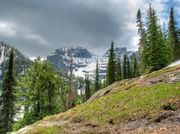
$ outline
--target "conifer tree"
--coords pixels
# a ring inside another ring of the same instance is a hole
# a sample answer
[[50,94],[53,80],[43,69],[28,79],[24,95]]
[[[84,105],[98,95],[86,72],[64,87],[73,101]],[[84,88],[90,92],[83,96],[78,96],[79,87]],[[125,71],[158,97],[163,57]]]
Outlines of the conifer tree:
[[25,75],[21,77],[17,84],[18,92],[18,97],[17,102],[24,106],[25,107],[24,116],[22,120],[20,120],[22,126],[30,124],[38,120],[39,120],[48,115],[52,115],[57,113],[61,111],[65,111],[66,110],[67,98],[68,89],[64,82],[53,68],[52,64],[46,61],[42,61],[38,58],[29,69]]
[[12,126],[14,122],[15,109],[14,106],[15,98],[14,93],[15,93],[14,89],[15,83],[13,67],[14,67],[14,58],[13,49],[11,49],[10,52],[9,59],[7,67],[7,71],[5,75],[5,78],[3,82],[2,93],[0,97],[0,133],[5,133],[12,130]]
[[145,72],[146,69],[149,63],[147,62],[149,62],[148,57],[149,54],[148,51],[147,37],[146,33],[142,19],[142,16],[140,8],[137,13],[137,21],[136,21],[138,29],[138,33],[140,38],[139,41],[139,50],[138,50],[140,54],[141,64],[141,72]]
[[180,58],[179,56],[178,58],[178,54],[180,50],[180,46],[178,46],[178,39],[176,27],[176,24],[174,16],[174,12],[173,7],[171,7],[169,19],[168,34],[169,32],[168,37],[168,43],[170,50],[170,55],[169,53],[170,59],[170,61],[176,60],[176,59]]
[[132,77],[138,77],[139,75],[138,66],[137,59],[135,54],[133,54],[132,63]]
[[123,79],[126,79],[127,77],[127,55],[125,54],[123,58]]
[[116,63],[116,80],[118,81],[122,79],[121,65],[120,60],[121,59],[117,58]]
[[112,41],[111,46],[111,50],[110,48],[108,63],[106,75],[106,82],[107,86],[113,83],[113,81],[114,83],[116,79],[115,78],[115,57],[114,48],[114,44]]
[[129,59],[127,56],[127,78],[131,78],[131,71],[132,71]]
[[148,51],[148,56],[147,60],[149,61],[148,66],[148,68],[150,72],[161,69],[167,65],[167,60],[163,60],[168,56],[166,54],[167,50],[165,45],[164,45],[162,33],[160,28],[157,23],[157,17],[154,9],[150,6],[148,11],[148,15],[147,19],[148,23],[147,24],[147,33]]
[[95,89],[94,89],[96,93],[100,88],[100,84],[99,75],[99,70],[98,59],[96,65],[95,79],[95,84],[94,82],[95,86],[94,84],[95,88],[94,86]]
[[106,83],[106,79],[105,77],[102,83],[102,88],[105,88],[107,84]]
[[85,78],[85,99],[88,100],[90,98],[91,94],[90,85],[90,81],[89,76],[86,75]]

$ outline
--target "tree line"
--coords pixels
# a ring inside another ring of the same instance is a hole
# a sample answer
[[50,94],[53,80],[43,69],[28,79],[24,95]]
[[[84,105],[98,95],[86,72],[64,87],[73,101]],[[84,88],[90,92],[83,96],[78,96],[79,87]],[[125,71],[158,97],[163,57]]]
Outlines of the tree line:
[[96,65],[95,76],[94,81],[91,82],[91,81],[88,76],[89,75],[86,75],[85,80],[85,95],[86,100],[95,92],[110,85],[114,82],[129,78],[134,78],[139,76],[139,71],[138,67],[139,65],[138,63],[136,54],[134,52],[130,57],[128,54],[124,54],[123,58],[121,61],[120,57],[117,56],[114,51],[114,44],[112,41],[111,46],[111,47],[109,51],[108,62],[107,64],[106,75],[105,79],[103,81],[101,80],[99,75],[100,71],[98,61],[98,59]]
[[168,30],[167,30],[161,26],[158,22],[159,20],[156,14],[156,12],[154,8],[150,5],[148,10],[147,11],[146,23],[143,22],[143,19],[140,8],[137,13],[137,23],[139,38],[140,36],[139,43],[139,51],[141,59],[141,73],[145,73],[155,71],[160,69],[166,66],[172,62],[176,60],[180,59],[180,39],[178,36],[178,29],[176,25],[176,21],[175,20],[173,7],[171,7],[170,12],[168,26]]

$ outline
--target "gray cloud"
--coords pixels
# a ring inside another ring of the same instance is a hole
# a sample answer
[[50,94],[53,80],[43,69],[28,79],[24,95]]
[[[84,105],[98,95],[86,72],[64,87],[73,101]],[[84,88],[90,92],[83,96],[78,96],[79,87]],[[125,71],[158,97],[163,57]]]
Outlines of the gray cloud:
[[74,46],[72,45],[82,46],[88,48],[93,51],[98,52],[103,52],[110,46],[110,42],[114,41],[119,48],[125,46],[132,49],[138,48],[135,45],[137,41],[137,35],[135,23],[136,11],[141,5],[143,0],[138,0],[135,2],[131,0],[102,0],[104,1],[96,0],[1,0],[0,9],[0,40],[6,41],[19,49],[26,54],[30,56],[45,56],[54,50],[54,49],[66,46]]

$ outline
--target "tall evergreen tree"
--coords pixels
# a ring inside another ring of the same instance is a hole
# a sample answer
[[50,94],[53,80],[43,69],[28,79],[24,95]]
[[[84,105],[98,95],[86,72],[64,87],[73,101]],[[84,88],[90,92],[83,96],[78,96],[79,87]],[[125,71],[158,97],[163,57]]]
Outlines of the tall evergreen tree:
[[95,86],[94,84],[95,88],[94,86],[95,90],[94,88],[95,92],[99,90],[100,89],[100,85],[99,74],[99,70],[98,59],[96,65],[95,79],[95,84],[94,82]]
[[170,50],[170,55],[169,53],[170,57],[170,61],[172,61],[176,59],[179,59],[180,57],[178,57],[178,54],[180,50],[180,46],[178,46],[178,39],[176,27],[176,24],[174,16],[174,12],[173,7],[171,7],[169,19],[168,34],[169,32],[168,37],[168,43]]
[[150,6],[148,11],[147,24],[147,38],[149,53],[147,60],[149,61],[148,66],[148,68],[150,72],[153,71],[158,70],[166,66],[167,64],[167,60],[164,60],[164,57],[167,57],[167,53],[166,55],[167,50],[165,45],[164,45],[162,33],[160,28],[157,23],[157,17],[154,9]]
[[89,76],[86,75],[85,78],[85,99],[88,100],[89,99],[91,95],[90,82]]
[[126,79],[127,77],[127,55],[125,54],[123,58],[123,79]]
[[0,133],[5,133],[12,130],[12,126],[14,121],[15,110],[14,106],[15,98],[14,93],[15,93],[14,89],[15,83],[13,67],[14,67],[14,58],[13,49],[11,49],[9,57],[9,59],[7,67],[7,71],[5,75],[5,78],[3,82],[2,93],[0,97]]
[[146,69],[149,63],[148,57],[149,55],[148,49],[147,38],[146,32],[144,26],[142,19],[142,16],[140,8],[137,13],[137,21],[136,21],[138,29],[138,33],[140,38],[139,41],[139,50],[141,62],[141,72],[145,72]]
[[137,55],[133,54],[132,63],[132,77],[138,77],[139,75],[138,65],[136,56]]
[[177,60],[180,59],[180,53],[177,53],[178,52],[180,52],[180,27],[177,31],[178,43],[177,49],[176,50],[177,52],[176,53],[176,58]]
[[106,75],[106,82],[107,86],[113,83],[113,81],[114,83],[116,79],[115,78],[115,63],[116,65],[115,60],[114,45],[113,41],[111,44],[111,50],[110,48],[108,63]]
[[132,76],[131,71],[132,71],[129,59],[127,56],[127,78],[131,78],[132,77],[131,74]]
[[120,60],[121,59],[117,58],[116,63],[116,80],[118,81],[122,79],[121,65]]

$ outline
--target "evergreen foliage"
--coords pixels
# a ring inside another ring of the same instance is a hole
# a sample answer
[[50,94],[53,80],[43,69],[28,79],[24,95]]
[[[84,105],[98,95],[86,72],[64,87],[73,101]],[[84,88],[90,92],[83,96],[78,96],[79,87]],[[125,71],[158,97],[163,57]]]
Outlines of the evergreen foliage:
[[34,64],[32,66],[24,76],[20,78],[20,79],[17,86],[18,90],[18,103],[22,106],[24,106],[24,116],[22,120],[20,120],[20,123],[18,127],[23,127],[21,126],[27,125],[41,119],[46,116],[55,114],[61,111],[65,111],[66,109],[67,97],[66,99],[67,93],[67,87],[62,80],[58,74],[54,70],[52,66],[49,62],[45,61],[41,61],[40,58],[35,60]]
[[117,58],[116,63],[116,81],[118,81],[122,79],[121,65],[120,60],[121,59]]
[[128,71],[127,66],[127,55],[125,54],[123,58],[123,79],[127,79],[128,78],[127,69]]
[[114,43],[112,41],[111,46],[111,47],[109,55],[108,64],[106,74],[106,84],[107,86],[113,83],[113,81],[114,83],[116,79],[115,76],[115,70],[116,66],[115,59],[114,47]]
[[99,69],[98,65],[99,67],[98,63],[98,59],[96,65],[95,79],[94,88],[95,92],[99,90],[100,89],[100,85],[99,74]]
[[148,58],[149,53],[148,53],[147,38],[146,29],[145,31],[144,25],[142,20],[142,16],[140,8],[137,13],[137,21],[138,33],[140,37],[139,42],[139,51],[141,59],[141,72],[145,72],[146,69],[148,65],[149,60],[147,60]]
[[169,54],[170,58],[170,61],[176,60],[180,58],[179,56],[178,58],[178,54],[180,50],[180,46],[178,44],[178,39],[176,27],[176,22],[174,16],[174,11],[173,7],[171,7],[169,19],[168,32],[168,43],[170,50],[170,56]]
[[168,46],[166,42],[166,35],[163,35],[163,31],[162,33],[160,26],[158,24],[158,18],[157,18],[155,10],[150,6],[147,12],[147,30],[145,30],[142,20],[141,16],[141,12],[139,9],[137,15],[137,21],[138,31],[140,38],[140,42],[139,40],[140,48],[139,46],[140,51],[141,63],[141,72],[150,72],[161,69],[162,68],[168,65],[172,60],[173,54],[174,56],[172,47]]
[[15,103],[14,105],[15,99],[15,94],[14,96],[15,90],[14,88],[15,84],[14,73],[13,69],[14,65],[14,58],[13,49],[11,49],[9,57],[9,59],[7,67],[7,72],[5,73],[5,77],[3,82],[2,93],[0,97],[0,133],[5,133],[12,130],[12,126],[14,122],[15,108]]
[[91,83],[89,78],[90,77],[86,75],[85,80],[85,99],[88,100],[89,99],[91,95],[91,91],[90,87]]
[[138,65],[136,56],[137,55],[133,54],[132,61],[132,77],[138,77],[139,75]]
[[128,56],[127,58],[127,78],[131,78],[132,77],[132,73],[131,75],[132,71],[130,63]]
[[148,64],[149,70],[150,72],[161,69],[161,68],[165,67],[168,63],[167,58],[166,60],[167,54],[167,50],[165,44],[163,42],[163,38],[161,30],[157,23],[157,17],[154,9],[150,6],[148,11],[148,15],[147,20],[148,21],[147,26],[147,35],[148,33],[147,39],[149,52],[149,56],[147,60],[149,60],[149,66]]

